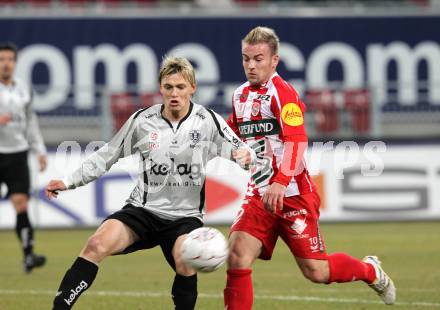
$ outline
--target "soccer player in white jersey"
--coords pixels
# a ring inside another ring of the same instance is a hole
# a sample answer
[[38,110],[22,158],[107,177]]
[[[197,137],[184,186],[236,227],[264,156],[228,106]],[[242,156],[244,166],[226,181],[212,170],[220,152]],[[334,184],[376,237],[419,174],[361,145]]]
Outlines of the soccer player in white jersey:
[[16,232],[22,246],[24,255],[24,271],[29,274],[33,268],[43,266],[46,260],[45,256],[33,254],[34,238],[34,232],[28,216],[28,207],[30,191],[30,175],[28,165],[28,151],[32,150],[37,154],[41,171],[45,170],[47,162],[46,149],[38,125],[36,116],[31,107],[32,95],[30,88],[14,76],[17,59],[17,47],[11,43],[0,43],[0,186],[5,183],[7,187],[7,196],[15,208],[16,214]]
[[231,228],[226,287],[224,291],[224,301],[227,310],[250,310],[253,304],[252,265],[257,258],[266,260],[270,259],[278,237],[286,243],[305,277],[315,283],[322,283],[364,281],[377,292],[386,304],[393,304],[395,300],[395,288],[393,282],[384,272],[376,256],[368,256],[361,260],[342,253],[327,254],[319,229],[319,213],[320,199],[309,176],[303,155],[307,145],[307,135],[304,124],[305,105],[300,99],[294,88],[277,74],[276,70],[279,60],[279,40],[274,30],[266,27],[256,27],[248,33],[242,42],[242,53],[243,67],[248,81],[236,89],[233,98],[233,112],[228,121],[231,127],[246,143],[255,148],[258,159],[249,184],[246,200]]
[[89,239],[77,258],[62,280],[53,304],[55,310],[70,309],[78,298],[92,283],[98,271],[98,265],[106,256],[160,246],[167,261],[176,273],[172,289],[172,296],[176,309],[183,310],[194,309],[197,297],[197,276],[194,270],[182,262],[180,255],[180,246],[189,232],[203,225],[205,168],[207,161],[219,155],[237,161],[243,168],[256,160],[254,152],[242,142],[238,138],[219,115],[191,101],[192,96],[196,90],[196,82],[193,68],[185,58],[169,57],[162,62],[159,75],[160,92],[163,98],[163,103],[134,113],[110,142],[89,157],[80,168],[63,180],[53,180],[48,184],[46,193],[49,198],[56,197],[59,191],[70,189],[89,183],[105,173],[118,159],[132,154],[136,152],[140,154],[141,168],[137,185],[133,190],[123,209],[109,216]]

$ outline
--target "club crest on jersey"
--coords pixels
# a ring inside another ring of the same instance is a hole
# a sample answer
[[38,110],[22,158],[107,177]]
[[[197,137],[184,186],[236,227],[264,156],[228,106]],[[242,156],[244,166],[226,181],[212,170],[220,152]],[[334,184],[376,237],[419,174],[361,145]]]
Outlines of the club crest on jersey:
[[153,131],[149,134],[150,141],[156,141],[158,140],[158,136],[159,136],[157,132]]
[[149,137],[148,148],[151,150],[158,149],[160,145],[159,140],[159,136],[158,132],[153,131],[149,133]]
[[287,103],[282,109],[281,116],[284,123],[291,126],[299,126],[303,124],[304,123],[303,114],[299,106],[295,103]]
[[199,130],[191,130],[189,133],[191,142],[195,144],[197,144],[199,142],[200,138],[201,135]]
[[257,116],[260,112],[261,103],[258,101],[254,101],[252,104],[251,112],[252,116]]

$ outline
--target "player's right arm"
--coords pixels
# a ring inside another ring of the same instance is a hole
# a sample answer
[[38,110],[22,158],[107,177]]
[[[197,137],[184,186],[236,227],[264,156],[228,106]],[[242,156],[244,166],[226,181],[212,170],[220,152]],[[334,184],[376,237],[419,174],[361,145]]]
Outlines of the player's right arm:
[[127,121],[114,137],[107,143],[98,150],[90,155],[81,165],[81,166],[72,173],[68,175],[62,180],[51,180],[46,188],[46,196],[49,198],[57,198],[58,191],[62,191],[68,189],[73,189],[77,187],[82,186],[91,182],[98,178],[111,168],[119,159],[134,154],[136,150],[135,145],[137,141],[137,124],[136,117],[138,113],[134,113]]
[[217,155],[236,162],[244,169],[249,169],[249,166],[254,165],[256,161],[256,155],[254,150],[252,149],[237,136],[234,129],[229,126],[227,122],[221,116],[214,112],[210,111],[214,121],[216,129],[213,141],[216,148]]
[[[256,155],[253,149],[249,148],[247,144],[243,143],[245,147],[239,148],[232,152],[232,158],[238,163],[243,163],[239,165],[247,169],[251,163],[255,165],[256,159]],[[227,117],[226,123],[232,130],[239,140],[240,134],[237,121],[234,104],[232,104],[232,111],[228,118]]]

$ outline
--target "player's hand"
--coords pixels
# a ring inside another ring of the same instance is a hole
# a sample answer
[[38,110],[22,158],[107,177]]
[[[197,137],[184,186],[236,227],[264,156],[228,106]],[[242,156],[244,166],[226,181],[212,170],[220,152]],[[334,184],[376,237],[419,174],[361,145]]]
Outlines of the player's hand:
[[232,157],[242,168],[247,169],[251,163],[252,158],[250,153],[247,149],[243,148],[241,149],[233,150],[232,153]]
[[39,168],[40,172],[42,172],[46,169],[47,165],[47,156],[45,155],[39,155],[38,158],[39,164]]
[[48,198],[48,199],[57,198],[59,191],[63,191],[68,189],[62,180],[51,180],[47,186],[45,190],[45,193]]
[[283,201],[286,189],[286,186],[283,185],[275,182],[270,185],[268,189],[264,194],[262,198],[262,202],[263,202],[265,208],[272,213],[276,213],[276,209],[282,210],[283,208]]
[[12,119],[12,114],[10,113],[2,113],[4,114],[0,114],[0,125],[5,125],[9,123]]

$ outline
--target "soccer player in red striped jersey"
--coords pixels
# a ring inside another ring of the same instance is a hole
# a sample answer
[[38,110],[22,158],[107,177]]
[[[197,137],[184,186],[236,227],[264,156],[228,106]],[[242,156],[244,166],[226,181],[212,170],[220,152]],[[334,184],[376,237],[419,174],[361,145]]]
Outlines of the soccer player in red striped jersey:
[[304,155],[308,139],[304,124],[304,115],[306,108],[293,87],[275,72],[279,61],[279,40],[274,30],[266,27],[256,27],[248,33],[242,41],[242,60],[247,82],[236,89],[233,96],[233,111],[227,122],[242,140],[254,149],[257,155],[257,165],[253,167],[245,201],[231,228],[226,287],[224,291],[225,308],[229,310],[250,310],[253,304],[252,265],[256,259],[270,260],[278,236],[286,243],[305,277],[315,283],[323,283],[363,281],[376,291],[386,304],[394,304],[396,287],[381,267],[376,256],[366,256],[362,261],[343,253],[327,254],[318,224],[320,199],[307,171]]

